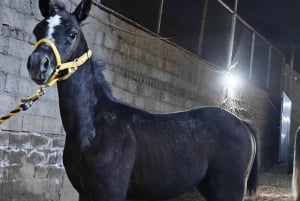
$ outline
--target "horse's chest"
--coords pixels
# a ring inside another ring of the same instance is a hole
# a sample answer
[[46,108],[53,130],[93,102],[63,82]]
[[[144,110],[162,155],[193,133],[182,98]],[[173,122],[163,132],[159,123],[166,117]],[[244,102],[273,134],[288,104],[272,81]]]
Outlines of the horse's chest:
[[82,154],[80,150],[74,143],[66,142],[63,156],[63,160],[66,172],[69,179],[77,191],[83,191],[85,190],[85,186],[83,182],[83,180],[82,163],[81,154]]
[[66,142],[63,155],[63,159],[64,165],[67,170],[71,168],[78,168],[79,160],[80,151],[70,144],[69,144]]

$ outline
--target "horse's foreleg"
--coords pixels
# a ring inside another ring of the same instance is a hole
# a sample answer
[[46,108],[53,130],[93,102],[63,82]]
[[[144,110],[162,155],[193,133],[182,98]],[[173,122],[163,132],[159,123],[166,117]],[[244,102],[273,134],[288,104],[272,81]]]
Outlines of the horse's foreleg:
[[90,199],[89,199],[85,196],[83,194],[79,194],[79,201],[90,201]]
[[[109,145],[110,141],[107,142],[106,146],[99,149],[91,152],[85,153],[82,158],[83,165],[82,170],[83,176],[82,180],[84,188],[91,200],[92,201],[124,201],[127,193],[130,176],[133,169],[134,162],[135,158],[135,142],[132,138],[127,136],[115,144],[110,144]],[[118,141],[115,139],[113,139],[113,142]]]
[[83,184],[88,195],[91,201],[124,201],[126,197],[126,194],[128,186],[131,169],[126,167],[122,164],[113,163],[111,164],[106,164],[100,167],[96,167],[92,169],[89,169],[84,173]]

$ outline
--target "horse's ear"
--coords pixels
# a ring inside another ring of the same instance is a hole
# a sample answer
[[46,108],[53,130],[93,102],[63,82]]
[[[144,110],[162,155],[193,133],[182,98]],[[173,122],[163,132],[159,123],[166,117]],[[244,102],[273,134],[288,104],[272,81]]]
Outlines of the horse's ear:
[[52,12],[53,14],[54,9],[53,11],[50,0],[39,0],[39,8],[41,13],[43,17],[48,17]]
[[47,17],[56,12],[60,10],[64,9],[64,5],[61,2],[52,0],[39,0],[39,8],[41,13],[43,17]]
[[82,0],[80,4],[77,7],[73,13],[73,14],[77,19],[80,23],[81,22],[86,19],[88,15],[91,8],[92,2],[92,0]]

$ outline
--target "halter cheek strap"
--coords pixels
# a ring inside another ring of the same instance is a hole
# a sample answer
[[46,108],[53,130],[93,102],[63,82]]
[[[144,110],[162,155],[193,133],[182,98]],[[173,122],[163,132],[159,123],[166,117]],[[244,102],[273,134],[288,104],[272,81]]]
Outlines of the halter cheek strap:
[[[61,63],[61,58],[58,50],[55,45],[50,39],[44,38],[35,43],[35,48],[37,48],[40,44],[45,43],[51,48],[56,60],[56,68],[51,76],[47,81],[45,84],[45,86],[50,86],[54,85],[57,81],[60,81],[68,79],[72,74],[76,72],[77,68],[83,64],[90,58],[92,54],[91,50],[89,50],[81,56],[80,57],[75,59],[72,61],[64,63]],[[67,70],[67,73],[65,75],[61,76],[59,76],[59,72],[66,70]]]

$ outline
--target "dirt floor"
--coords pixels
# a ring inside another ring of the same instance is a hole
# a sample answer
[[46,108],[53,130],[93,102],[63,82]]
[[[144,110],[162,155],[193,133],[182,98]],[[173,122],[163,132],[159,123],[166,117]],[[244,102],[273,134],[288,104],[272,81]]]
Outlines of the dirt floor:
[[[259,184],[257,192],[258,193],[254,196],[250,197],[246,197],[245,201],[294,201],[292,197],[292,193],[291,186],[292,175],[289,175],[285,172],[287,172],[287,168],[285,165],[277,164],[270,171],[263,173],[262,172],[259,176]],[[181,196],[181,197],[170,201],[205,201],[205,200],[201,195],[200,197],[198,192],[192,192]]]
[[257,195],[252,197],[248,197],[244,200],[246,201],[294,201],[292,197],[292,193],[291,186],[292,175],[287,175],[285,166],[277,165],[273,168],[273,169],[268,172],[260,174],[259,180],[259,185]]

